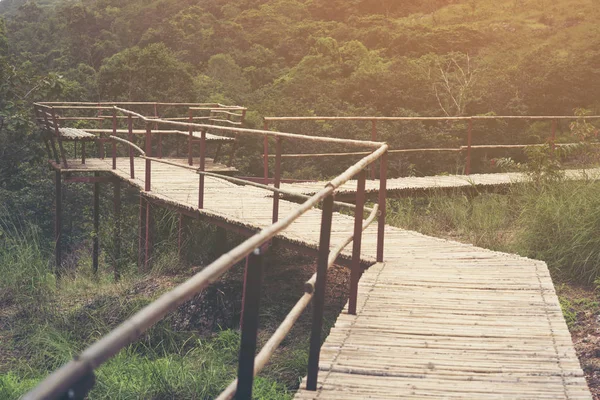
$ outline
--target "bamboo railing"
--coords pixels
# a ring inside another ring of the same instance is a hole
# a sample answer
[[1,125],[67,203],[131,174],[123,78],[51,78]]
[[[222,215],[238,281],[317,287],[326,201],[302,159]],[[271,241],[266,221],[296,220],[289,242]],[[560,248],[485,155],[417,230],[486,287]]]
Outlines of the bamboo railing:
[[[548,142],[554,150],[556,146],[556,134],[557,120],[599,120],[600,116],[594,115],[572,116],[487,116],[434,117],[386,117],[364,116],[332,117],[323,116],[291,117],[287,116],[275,117],[265,117],[263,122],[266,130],[271,123],[287,121],[371,121],[371,141],[377,141],[377,121],[387,122],[400,121],[412,122],[419,121],[423,122],[432,121],[463,121],[468,122],[466,145],[455,148],[426,148],[404,149],[392,149],[387,153],[392,154],[446,152],[466,152],[465,163],[465,174],[470,175],[473,149],[496,149],[523,148],[546,145],[541,143],[522,145],[517,144],[509,145],[497,145],[491,144],[473,145],[473,121],[502,120],[547,120],[552,121],[551,133]],[[363,153],[315,153],[293,154],[283,154],[280,158],[333,157],[340,157],[357,156]],[[275,156],[268,154],[268,143],[265,141],[263,158],[264,166],[264,180],[268,183],[268,159]],[[371,169],[371,179],[375,179],[375,170]]]

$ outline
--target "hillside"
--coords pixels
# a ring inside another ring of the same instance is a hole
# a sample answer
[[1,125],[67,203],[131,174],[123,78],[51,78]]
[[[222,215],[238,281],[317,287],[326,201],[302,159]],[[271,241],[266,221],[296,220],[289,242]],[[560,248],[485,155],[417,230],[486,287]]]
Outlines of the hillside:
[[57,72],[63,75],[65,89],[62,98],[76,100],[116,99],[141,100],[216,100],[241,103],[264,114],[366,114],[399,115],[415,113],[426,115],[459,115],[479,113],[524,114],[572,113],[574,107],[596,107],[600,87],[600,8],[592,0],[530,1],[373,1],[280,0],[276,1],[140,1],[82,1],[24,2],[3,0],[0,4],[9,13],[8,32],[11,53],[20,61],[31,62],[27,67],[37,73]]

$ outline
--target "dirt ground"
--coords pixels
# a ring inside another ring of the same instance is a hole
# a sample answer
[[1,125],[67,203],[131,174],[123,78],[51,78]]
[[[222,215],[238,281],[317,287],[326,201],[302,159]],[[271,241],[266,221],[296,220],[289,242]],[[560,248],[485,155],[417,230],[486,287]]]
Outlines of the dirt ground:
[[561,305],[570,330],[575,349],[585,374],[588,385],[595,400],[600,400],[600,316],[599,297],[597,291],[592,288],[563,284],[557,286],[557,293],[561,301]]

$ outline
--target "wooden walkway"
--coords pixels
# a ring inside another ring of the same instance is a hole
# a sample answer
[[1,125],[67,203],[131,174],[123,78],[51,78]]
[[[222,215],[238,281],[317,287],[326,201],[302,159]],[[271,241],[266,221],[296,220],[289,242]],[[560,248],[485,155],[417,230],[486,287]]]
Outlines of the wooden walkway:
[[[505,186],[526,181],[528,176],[524,173],[514,172],[508,173],[479,174],[463,175],[443,175],[423,177],[408,177],[388,179],[387,184],[387,191],[389,195],[416,192],[424,190],[439,189],[461,189],[474,187],[485,188],[489,188]],[[282,184],[280,188],[290,191],[307,195],[311,195],[317,192],[322,187],[322,183],[318,182],[307,182],[303,183]],[[595,169],[577,170],[565,170],[565,178],[572,180],[585,179],[591,177],[596,178],[600,177],[600,168]],[[356,189],[356,181],[349,181],[336,191],[342,195],[355,193]],[[366,185],[366,193],[376,193],[379,189],[379,181],[375,180],[367,180]]]
[[[454,398],[491,399],[592,399],[577,358],[545,263],[427,236],[387,226],[385,238],[385,263],[376,264],[364,273],[359,286],[358,315],[352,316],[343,311],[322,348],[317,392],[299,390],[296,399],[381,399],[410,398],[448,399]],[[255,228],[267,227],[271,222],[272,193],[252,187],[241,187],[219,179],[206,177],[205,214],[237,224]],[[198,176],[195,172],[153,162],[152,190],[148,195],[179,207],[197,211]],[[297,220],[283,235],[285,239],[309,247],[317,247],[321,214],[319,210],[312,210]],[[143,161],[136,160],[136,176],[142,179],[129,180],[129,159],[119,159],[117,170],[111,171],[111,160],[88,159],[86,167],[74,162],[70,170],[112,172],[134,186],[143,187]],[[353,230],[353,218],[335,212],[331,243],[332,247]],[[376,250],[376,225],[365,230],[362,247],[365,261],[373,262]],[[284,215],[298,206],[294,202],[280,201],[280,214]]]

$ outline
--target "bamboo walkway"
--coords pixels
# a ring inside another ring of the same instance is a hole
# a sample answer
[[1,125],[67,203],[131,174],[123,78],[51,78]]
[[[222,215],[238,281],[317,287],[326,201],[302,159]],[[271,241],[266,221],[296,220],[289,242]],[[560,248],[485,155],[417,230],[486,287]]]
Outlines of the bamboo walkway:
[[[508,173],[479,174],[463,175],[444,175],[421,177],[407,177],[388,179],[387,184],[387,191],[389,195],[400,194],[403,192],[410,193],[421,190],[442,189],[456,189],[476,187],[486,188],[506,186],[527,180],[527,174],[518,172],[512,172]],[[282,184],[281,188],[293,192],[307,195],[311,195],[315,193],[322,187],[322,183],[318,182],[306,182],[302,183]],[[591,177],[596,178],[600,177],[600,168],[593,169],[577,170],[573,169],[565,171],[565,178],[572,180],[585,179]],[[342,195],[355,193],[356,187],[356,181],[350,180],[337,190]],[[376,193],[379,188],[379,184],[377,180],[367,180],[366,185],[366,193]]]
[[[296,395],[296,399],[387,399],[404,398],[445,399],[460,398],[483,399],[592,399],[573,347],[547,267],[543,262],[491,251],[387,226],[385,237],[385,263],[375,264],[363,274],[359,287],[357,316],[342,312],[322,347],[318,391],[312,392],[301,389]],[[198,212],[255,229],[271,224],[271,193],[258,188],[237,186],[221,179],[206,177],[205,208]],[[182,208],[197,211],[198,176],[195,172],[153,162],[152,191],[145,194]],[[111,170],[111,160],[88,159],[85,167],[73,160],[69,171],[107,171],[140,188],[144,187],[144,162],[136,159],[136,180],[129,179],[129,159],[118,159],[116,171]],[[309,247],[317,247],[321,214],[319,210],[312,210],[297,220],[282,235],[284,239]],[[352,217],[334,213],[331,244],[332,248],[354,228]],[[376,250],[376,225],[365,230],[362,247],[364,261],[373,262]],[[294,203],[281,200],[280,215],[284,215],[298,206]]]

